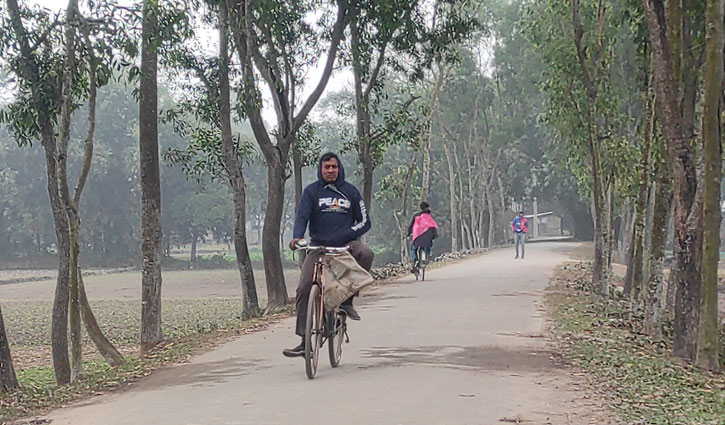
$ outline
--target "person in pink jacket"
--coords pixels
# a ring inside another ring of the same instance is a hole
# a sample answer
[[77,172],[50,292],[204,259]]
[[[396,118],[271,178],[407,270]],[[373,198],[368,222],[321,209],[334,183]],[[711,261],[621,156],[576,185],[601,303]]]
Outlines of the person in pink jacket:
[[413,266],[412,272],[416,274],[417,254],[418,247],[426,250],[429,259],[431,256],[433,241],[438,235],[437,231],[438,225],[431,216],[430,205],[424,201],[420,205],[420,211],[412,218],[408,228],[408,236],[413,236],[410,252],[411,259]]

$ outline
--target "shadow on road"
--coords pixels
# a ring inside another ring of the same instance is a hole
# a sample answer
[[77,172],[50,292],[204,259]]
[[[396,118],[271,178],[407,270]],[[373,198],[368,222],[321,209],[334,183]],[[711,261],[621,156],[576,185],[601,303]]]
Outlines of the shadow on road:
[[557,366],[552,359],[553,354],[548,351],[533,349],[513,350],[501,347],[482,346],[472,347],[450,346],[417,346],[396,348],[384,347],[378,347],[368,350],[363,350],[362,356],[367,358],[380,359],[376,364],[359,366],[364,369],[373,368],[404,366],[419,364],[438,365],[444,367],[483,371],[505,371],[509,369],[519,371],[545,371]]

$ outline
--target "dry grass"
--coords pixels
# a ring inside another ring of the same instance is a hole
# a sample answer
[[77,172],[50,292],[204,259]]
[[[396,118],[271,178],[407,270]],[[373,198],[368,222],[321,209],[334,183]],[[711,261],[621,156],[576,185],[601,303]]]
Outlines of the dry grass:
[[591,271],[580,264],[568,264],[558,270],[545,298],[563,358],[572,366],[581,370],[590,382],[592,390],[623,418],[633,424],[664,424],[725,425],[725,375],[712,375],[683,364],[669,355],[668,345],[663,341],[652,340],[636,331],[640,326],[636,320],[630,319],[628,306],[622,300],[593,297],[591,293]]

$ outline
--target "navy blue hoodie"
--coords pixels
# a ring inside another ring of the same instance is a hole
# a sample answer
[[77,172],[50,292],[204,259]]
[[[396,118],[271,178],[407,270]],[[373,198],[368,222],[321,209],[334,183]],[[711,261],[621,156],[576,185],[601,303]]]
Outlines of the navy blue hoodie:
[[335,154],[339,167],[338,179],[333,183],[328,183],[323,180],[321,169],[321,162],[318,163],[318,181],[307,186],[303,192],[295,220],[293,232],[293,238],[303,238],[308,224],[311,243],[318,246],[341,247],[358,238],[369,230],[371,226],[366,207],[361,195],[355,186],[345,181],[345,174],[343,166],[339,158]]

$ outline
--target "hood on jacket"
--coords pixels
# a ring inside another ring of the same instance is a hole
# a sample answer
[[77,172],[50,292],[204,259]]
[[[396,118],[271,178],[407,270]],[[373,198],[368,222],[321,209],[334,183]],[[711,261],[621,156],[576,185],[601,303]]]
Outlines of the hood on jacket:
[[[333,153],[329,153],[333,158],[337,159],[338,163],[339,170],[337,179],[334,183],[335,186],[338,187],[345,182],[345,173],[343,165],[340,159],[337,154]],[[318,168],[317,173],[318,181],[324,185],[331,184],[331,183],[326,182],[322,176],[321,166],[322,162],[322,156],[318,162]],[[323,156],[328,154],[326,152]]]

